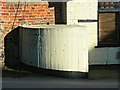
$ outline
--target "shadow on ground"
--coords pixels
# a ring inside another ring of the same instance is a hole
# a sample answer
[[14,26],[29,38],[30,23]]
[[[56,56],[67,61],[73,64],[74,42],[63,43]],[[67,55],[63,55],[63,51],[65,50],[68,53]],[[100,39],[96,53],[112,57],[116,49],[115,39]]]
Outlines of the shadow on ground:
[[[118,78],[119,74],[119,68],[118,70],[119,65],[106,65],[108,66],[104,65],[100,65],[94,66],[96,65],[90,65],[89,68],[88,79],[93,79],[91,80],[98,79],[118,79],[119,77]],[[3,69],[2,72],[2,77],[6,77],[19,78],[32,76],[39,77],[45,77],[49,76],[60,77],[60,76],[49,74],[48,75],[49,71],[48,73],[43,73],[43,70],[37,68],[31,67],[24,65],[21,64],[24,69],[20,70],[7,69]],[[71,78],[69,77],[62,77],[65,78]],[[76,78],[78,77],[73,77]]]

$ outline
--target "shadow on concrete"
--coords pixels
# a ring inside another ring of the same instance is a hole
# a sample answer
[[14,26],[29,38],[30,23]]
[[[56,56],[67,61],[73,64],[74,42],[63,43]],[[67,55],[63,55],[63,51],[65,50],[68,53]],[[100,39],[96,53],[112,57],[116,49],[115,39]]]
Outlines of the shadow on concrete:
[[7,34],[4,39],[4,46],[5,44],[4,48],[5,46],[4,52],[5,50],[5,62],[4,60],[5,66],[7,66],[9,68],[18,69],[16,68],[20,65],[19,60],[19,27],[16,28]]

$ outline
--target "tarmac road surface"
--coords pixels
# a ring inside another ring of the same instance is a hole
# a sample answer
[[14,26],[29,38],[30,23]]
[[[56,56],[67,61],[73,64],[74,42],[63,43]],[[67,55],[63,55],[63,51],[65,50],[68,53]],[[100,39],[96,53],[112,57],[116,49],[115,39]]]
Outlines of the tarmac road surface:
[[103,67],[103,69],[98,68],[97,70],[97,67],[99,66],[96,66],[92,68],[90,67],[89,77],[88,79],[72,78],[67,78],[51,76],[47,76],[40,74],[27,71],[22,71],[24,72],[13,70],[4,70],[3,68],[2,73],[2,88],[118,88],[119,84],[120,85],[118,77],[119,76],[118,71],[118,69],[113,69],[113,66],[111,69],[110,67],[108,68]]
[[118,80],[116,79],[99,79],[95,80],[85,79],[74,79],[66,78],[54,77],[46,76],[42,77],[44,76],[40,77],[34,77],[30,76],[30,77],[17,78],[13,78],[3,77],[2,80],[2,88],[118,88]]

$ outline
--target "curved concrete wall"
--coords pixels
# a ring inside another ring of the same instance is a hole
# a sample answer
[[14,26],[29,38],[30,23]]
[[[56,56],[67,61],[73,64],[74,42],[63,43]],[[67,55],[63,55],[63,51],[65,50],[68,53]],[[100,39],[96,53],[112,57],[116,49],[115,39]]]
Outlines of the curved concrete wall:
[[34,66],[40,68],[56,70],[65,71],[75,71],[84,72],[88,72],[88,37],[87,39],[88,34],[84,27],[82,26],[61,25],[57,25],[55,26],[51,26],[27,27],[24,26],[20,27],[20,45],[21,51],[20,49],[21,58],[21,62],[22,62],[28,65]]

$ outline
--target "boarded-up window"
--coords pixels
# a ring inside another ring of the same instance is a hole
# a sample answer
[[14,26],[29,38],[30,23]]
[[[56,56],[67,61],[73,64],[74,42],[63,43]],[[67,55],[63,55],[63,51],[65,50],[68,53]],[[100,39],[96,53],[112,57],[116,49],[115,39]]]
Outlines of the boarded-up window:
[[118,46],[119,42],[120,41],[118,41],[120,36],[119,36],[118,32],[119,34],[117,27],[117,13],[99,13],[99,46]]

